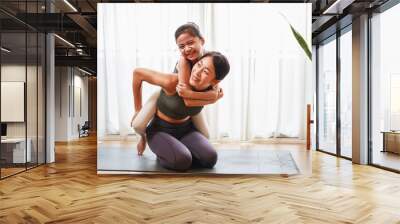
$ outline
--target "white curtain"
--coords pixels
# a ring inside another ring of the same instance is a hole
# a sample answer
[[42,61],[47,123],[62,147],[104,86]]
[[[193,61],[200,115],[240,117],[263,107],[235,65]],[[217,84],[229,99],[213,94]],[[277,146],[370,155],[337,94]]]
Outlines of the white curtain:
[[[230,73],[221,83],[225,96],[215,104],[205,107],[212,139],[247,140],[282,136],[303,138],[305,126],[305,104],[312,102],[312,90],[306,82],[311,74],[311,63],[296,41],[289,27],[288,21],[304,36],[310,45],[311,35],[311,13],[310,4],[208,4],[98,4],[98,133],[99,137],[111,134],[127,135],[134,132],[128,127],[133,111],[133,100],[131,88],[132,72],[135,67],[146,67],[162,71],[172,71],[180,55],[175,43],[174,34],[177,27],[189,21],[198,23],[206,40],[205,49],[219,51],[227,56],[231,66]],[[143,99],[145,100],[159,88],[148,85],[143,86]]]

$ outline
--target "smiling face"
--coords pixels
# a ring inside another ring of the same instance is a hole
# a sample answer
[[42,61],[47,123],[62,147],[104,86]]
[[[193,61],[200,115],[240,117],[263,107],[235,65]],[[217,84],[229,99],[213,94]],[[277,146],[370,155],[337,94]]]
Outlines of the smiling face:
[[208,56],[204,57],[195,64],[192,69],[191,74],[189,81],[189,83],[195,90],[200,91],[207,89],[209,86],[214,85],[218,82],[216,79],[215,68],[213,62],[213,60],[211,56]]
[[183,56],[188,60],[194,62],[196,62],[199,57],[200,59],[201,53],[203,50],[204,41],[201,37],[194,36],[187,32],[182,32],[184,33],[180,34],[176,40],[176,42],[178,46],[182,56]]

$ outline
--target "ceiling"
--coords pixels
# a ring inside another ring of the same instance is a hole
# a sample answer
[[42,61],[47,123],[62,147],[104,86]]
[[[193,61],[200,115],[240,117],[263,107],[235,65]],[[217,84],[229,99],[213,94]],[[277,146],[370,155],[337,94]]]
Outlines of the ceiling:
[[[6,42],[18,49],[18,45],[23,46],[25,40],[19,32],[25,32],[25,28],[32,30],[37,30],[43,32],[55,32],[60,38],[55,38],[56,65],[80,66],[96,74],[97,40],[97,3],[122,2],[181,2],[179,1],[141,1],[127,0],[123,1],[111,0],[47,0],[50,6],[46,7],[46,0],[18,0],[0,0],[0,19],[2,32],[7,33],[4,37]],[[341,20],[340,26],[346,26],[346,20],[351,24],[351,17],[367,10],[375,8],[386,2],[388,0],[275,0],[263,1],[255,0],[249,2],[259,3],[263,2],[276,3],[312,3],[312,23],[313,42],[314,44],[335,32],[337,24],[337,21]],[[31,47],[35,47],[34,43],[28,45],[28,53]],[[51,10],[48,8],[52,8],[53,13],[47,13]],[[221,0],[215,2],[231,2]],[[67,44],[63,39],[69,42]]]

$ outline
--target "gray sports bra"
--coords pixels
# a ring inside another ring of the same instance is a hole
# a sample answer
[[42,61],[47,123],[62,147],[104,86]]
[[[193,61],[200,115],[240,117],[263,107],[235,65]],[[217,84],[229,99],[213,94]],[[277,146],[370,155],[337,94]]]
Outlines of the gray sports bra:
[[157,107],[161,112],[169,117],[176,119],[183,119],[187,117],[188,116],[193,116],[199,113],[200,113],[204,106],[188,107],[186,106],[182,98],[176,93],[173,95],[167,95],[163,89],[161,89],[160,95],[157,101]]
[[[184,102],[182,98],[176,93],[173,95],[167,95],[163,89],[161,89],[160,95],[157,101],[157,108],[164,114],[172,118],[180,120],[185,118],[188,116],[193,116],[199,113],[200,113],[203,108],[203,106],[191,107],[187,107]],[[174,73],[178,73],[177,67],[178,63],[179,62],[177,62],[174,69]],[[189,63],[191,68],[194,65],[190,62]]]

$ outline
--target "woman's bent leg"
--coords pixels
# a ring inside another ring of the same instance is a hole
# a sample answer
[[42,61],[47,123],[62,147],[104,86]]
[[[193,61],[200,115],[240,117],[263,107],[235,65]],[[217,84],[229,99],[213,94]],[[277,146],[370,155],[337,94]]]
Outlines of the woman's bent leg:
[[167,133],[163,132],[157,132],[149,136],[148,141],[149,146],[152,151],[156,154],[159,159],[162,166],[166,168],[180,171],[184,171],[190,168],[192,163],[192,156],[190,152],[187,147],[178,140],[171,135]]
[[216,164],[218,156],[216,151],[209,141],[199,132],[197,131],[193,131],[184,136],[180,140],[190,151],[195,159],[197,159],[200,164],[204,167],[209,168],[211,168]]

